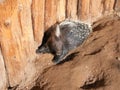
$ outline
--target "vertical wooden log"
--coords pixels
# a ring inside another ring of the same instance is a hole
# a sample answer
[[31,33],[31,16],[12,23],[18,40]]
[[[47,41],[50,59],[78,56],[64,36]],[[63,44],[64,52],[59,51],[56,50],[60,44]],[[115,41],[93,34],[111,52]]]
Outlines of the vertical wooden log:
[[1,46],[0,48],[0,90],[7,90],[8,84],[8,80],[7,73],[5,67],[6,67],[4,62],[4,58],[1,51]]
[[94,1],[91,0],[89,4],[90,4],[89,11],[89,16],[87,17],[91,23],[91,21],[94,21],[93,18],[97,17],[95,18],[102,16],[104,8],[102,1],[104,0],[92,0]]
[[105,0],[105,7],[106,5],[105,10],[108,12],[106,13],[110,13],[112,10],[113,12],[115,0]]
[[45,0],[33,0],[32,5],[32,13],[33,25],[34,29],[33,27],[34,31],[34,35],[35,41],[39,42],[39,44],[42,40],[42,39],[44,32],[44,20],[45,10],[44,12],[45,8]]
[[78,0],[67,0],[67,5],[66,3],[67,7],[66,5],[67,9],[67,18],[73,19],[77,19],[78,18],[77,15],[78,2]]
[[[0,4],[0,12],[1,10],[0,16],[2,16],[0,19],[0,41],[1,47],[0,47],[2,51],[3,52],[1,52],[4,58],[3,57],[7,71],[7,74],[9,75],[7,75],[10,82],[10,78],[12,77],[12,81],[15,83],[20,81],[15,80],[19,72],[18,69],[20,62],[19,64],[17,60],[14,61],[14,59],[18,59],[16,58],[16,54],[17,46],[13,44],[16,42],[14,42],[12,33],[11,28],[11,17],[16,7],[17,2],[15,1],[17,0],[13,0],[12,2],[9,0],[5,1],[1,6]],[[16,64],[16,63],[18,63],[17,67]]]
[[98,18],[101,17],[106,14],[108,15],[109,13],[110,15],[113,10],[114,5],[115,1],[113,0],[80,0],[79,3],[79,12],[78,16],[80,20],[90,22],[90,23],[94,21]]
[[[32,26],[31,11],[31,0],[23,1],[25,0],[21,0],[15,1],[17,0],[11,1],[12,0],[9,0],[5,1],[4,6],[3,8],[3,4],[0,8],[0,11],[3,13],[0,13],[3,18],[0,18],[0,38],[1,36],[0,40],[2,52],[2,56],[3,55],[7,70],[8,77],[9,81],[9,85],[12,87],[17,85],[24,81],[27,78],[25,77],[30,77],[32,76],[27,76],[28,73],[32,75],[35,73],[34,67],[31,65],[30,67],[30,62],[35,59],[35,46],[33,32]],[[29,72],[25,71],[30,69],[32,67],[31,72]]]
[[114,5],[114,9],[119,12],[120,12],[120,0],[116,0],[115,4]]
[[78,15],[79,19],[83,21],[89,18],[90,17],[89,13],[90,15],[90,0],[79,0],[79,14]]
[[66,0],[57,0],[57,21],[61,21],[65,19],[66,13]]
[[45,5],[45,30],[46,30],[52,25],[56,23],[57,15],[57,1],[59,0],[46,0]]

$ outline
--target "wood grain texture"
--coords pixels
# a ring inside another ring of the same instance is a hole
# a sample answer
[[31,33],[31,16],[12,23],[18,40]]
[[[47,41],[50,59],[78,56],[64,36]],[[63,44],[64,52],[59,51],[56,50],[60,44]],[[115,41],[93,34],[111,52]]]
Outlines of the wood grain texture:
[[32,12],[30,13],[32,13],[33,27],[34,31],[33,29],[34,33],[33,31],[34,34],[34,37],[35,41],[39,42],[43,41],[42,40],[44,29],[44,23],[45,9],[45,0],[33,0],[32,5]]
[[96,20],[100,17],[102,17],[106,14],[110,14],[114,9],[119,11],[119,1],[115,2],[115,0],[65,0],[2,0],[0,3],[0,69],[4,68],[3,69],[3,71],[0,71],[2,74],[0,78],[4,78],[4,82],[2,84],[0,80],[0,88],[9,87],[7,86],[13,87],[19,85],[19,87],[23,87],[28,85],[30,82],[34,81],[37,76],[36,72],[39,72],[38,69],[41,66],[35,66],[34,62],[36,61],[37,56],[35,52],[37,46],[41,44],[43,35],[45,30],[46,30],[52,25],[56,23],[56,21],[62,21],[67,18],[77,20],[79,20],[91,23]]

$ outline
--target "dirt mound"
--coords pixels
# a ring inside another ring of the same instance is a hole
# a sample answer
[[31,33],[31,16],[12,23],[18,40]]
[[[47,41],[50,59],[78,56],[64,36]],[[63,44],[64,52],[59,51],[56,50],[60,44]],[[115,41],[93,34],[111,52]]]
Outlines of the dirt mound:
[[92,30],[94,31],[84,43],[79,47],[76,50],[72,51],[71,55],[68,56],[66,61],[58,65],[53,65],[50,67],[48,67],[45,69],[43,71],[40,75],[36,82],[36,85],[30,90],[81,90],[85,89],[90,90],[120,90],[120,45],[120,18],[116,16],[109,16],[109,17],[102,19],[98,21],[93,24],[94,29]]

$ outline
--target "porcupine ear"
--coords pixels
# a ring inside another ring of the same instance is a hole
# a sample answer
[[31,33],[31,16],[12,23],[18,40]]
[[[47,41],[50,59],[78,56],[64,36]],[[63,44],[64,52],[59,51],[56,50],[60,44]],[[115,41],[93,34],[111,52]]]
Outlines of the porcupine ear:
[[60,31],[60,27],[58,23],[57,22],[56,29],[55,33],[56,37],[60,37],[61,32]]

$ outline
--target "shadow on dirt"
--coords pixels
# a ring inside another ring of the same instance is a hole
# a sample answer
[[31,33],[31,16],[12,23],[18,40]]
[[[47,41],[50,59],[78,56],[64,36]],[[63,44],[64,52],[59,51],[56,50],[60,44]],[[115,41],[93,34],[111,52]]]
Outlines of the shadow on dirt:
[[60,65],[66,62],[71,61],[75,58],[73,57],[76,57],[77,56],[79,52],[75,52],[67,56],[64,60],[57,64],[58,65]]

